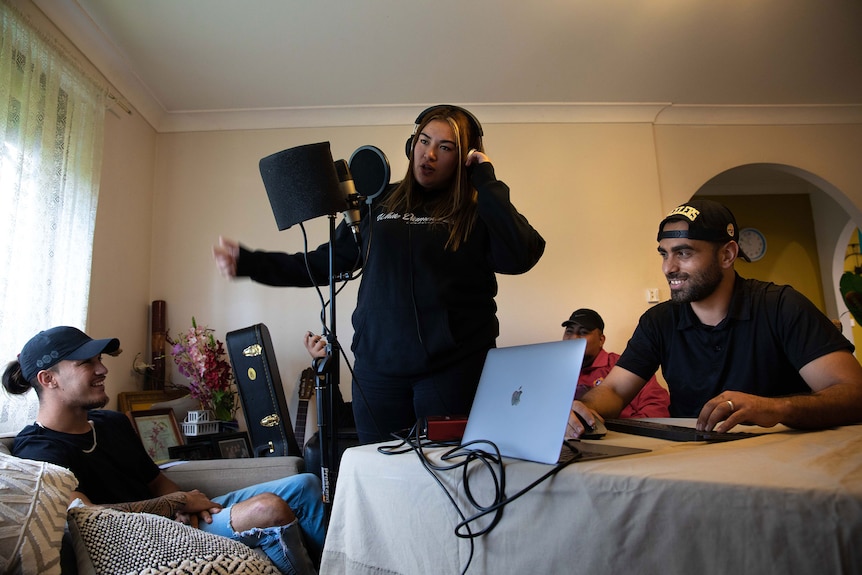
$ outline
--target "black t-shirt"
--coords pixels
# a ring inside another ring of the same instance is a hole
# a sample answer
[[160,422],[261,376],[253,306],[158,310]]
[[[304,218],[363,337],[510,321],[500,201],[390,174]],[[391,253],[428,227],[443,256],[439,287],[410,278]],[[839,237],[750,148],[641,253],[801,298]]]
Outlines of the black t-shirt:
[[737,277],[728,315],[719,325],[712,327],[701,324],[689,304],[661,303],[643,314],[633,335],[617,364],[645,379],[649,379],[660,366],[670,391],[670,414],[674,417],[696,417],[705,403],[725,390],[735,390],[767,397],[772,397],[811,392],[798,371],[814,359],[839,350],[853,351],[853,346],[809,300],[791,287]]
[[158,476],[160,470],[148,455],[127,417],[117,412],[95,409],[88,414],[95,428],[96,448],[92,453],[86,453],[94,444],[94,433],[72,434],[53,431],[34,424],[26,427],[16,436],[13,446],[13,454],[21,458],[49,462],[70,469],[79,481],[78,491],[85,494],[94,504],[118,503],[145,500],[153,497],[148,484]]

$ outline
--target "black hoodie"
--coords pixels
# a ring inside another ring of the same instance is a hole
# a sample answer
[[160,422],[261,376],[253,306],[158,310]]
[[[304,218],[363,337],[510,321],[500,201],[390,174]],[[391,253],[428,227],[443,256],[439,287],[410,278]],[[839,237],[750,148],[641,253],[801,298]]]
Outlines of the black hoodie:
[[[358,261],[362,268],[361,282],[353,315],[354,337],[352,345],[355,375],[360,378],[364,375],[407,377],[433,372],[467,356],[494,347],[499,330],[494,298],[497,292],[496,273],[517,274],[526,272],[536,264],[544,251],[545,241],[509,201],[509,187],[496,179],[492,165],[486,161],[471,168],[471,181],[478,191],[477,221],[467,240],[455,251],[444,249],[449,233],[448,226],[434,223],[422,213],[404,214],[384,212],[380,202],[363,207],[361,226],[362,248],[360,252],[348,227],[342,222],[336,229],[336,273],[350,271]],[[256,282],[277,286],[312,286],[303,254],[251,251],[241,247],[237,276],[248,276]],[[328,285],[329,246],[324,244],[307,255],[316,285]]]

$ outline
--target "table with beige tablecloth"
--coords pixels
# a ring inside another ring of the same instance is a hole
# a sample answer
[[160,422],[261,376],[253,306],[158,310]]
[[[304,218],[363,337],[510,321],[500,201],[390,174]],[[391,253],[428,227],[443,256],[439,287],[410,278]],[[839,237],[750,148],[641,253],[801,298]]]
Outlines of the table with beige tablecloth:
[[[783,430],[729,443],[680,443],[609,432],[602,443],[649,448],[650,452],[614,458],[574,463],[507,506],[498,525],[488,535],[475,539],[472,560],[469,540],[454,535],[459,517],[449,499],[415,454],[383,455],[376,445],[348,449],[342,460],[321,570],[324,575],[357,574],[459,574],[470,561],[467,573],[582,573],[592,575],[612,573],[693,575],[707,573],[862,574],[862,425],[814,432]],[[506,459],[506,493],[511,495],[546,472],[550,466]],[[460,471],[436,473],[467,515],[473,514],[465,500]],[[491,501],[490,479],[478,472],[469,483],[480,502]],[[431,461],[438,460],[441,448],[428,451]]]

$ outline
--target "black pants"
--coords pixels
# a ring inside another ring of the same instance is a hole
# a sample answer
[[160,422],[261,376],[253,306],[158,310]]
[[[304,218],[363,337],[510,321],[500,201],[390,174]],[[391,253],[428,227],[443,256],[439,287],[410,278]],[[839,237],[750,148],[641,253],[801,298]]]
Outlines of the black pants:
[[352,386],[352,406],[359,440],[363,443],[371,443],[393,439],[391,433],[409,429],[421,418],[434,415],[468,415],[475,395],[487,351],[482,350],[438,372],[406,378],[388,377],[368,377],[354,378]]

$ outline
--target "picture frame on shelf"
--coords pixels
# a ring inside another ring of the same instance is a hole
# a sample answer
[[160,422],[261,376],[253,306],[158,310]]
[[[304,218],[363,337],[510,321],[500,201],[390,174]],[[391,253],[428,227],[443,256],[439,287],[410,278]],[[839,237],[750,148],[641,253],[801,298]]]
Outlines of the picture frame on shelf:
[[234,432],[232,433],[219,434],[223,436],[216,441],[221,458],[225,459],[248,458],[252,457],[252,452],[247,432]]
[[169,448],[184,444],[173,410],[169,408],[150,410],[132,410],[128,412],[128,416],[145,449],[156,464],[163,463],[171,459]]
[[248,433],[244,431],[237,431],[233,432],[226,432],[216,433],[198,436],[192,436],[188,437],[188,445],[206,444],[210,445],[215,458],[225,459],[246,458],[250,458],[254,457]]

